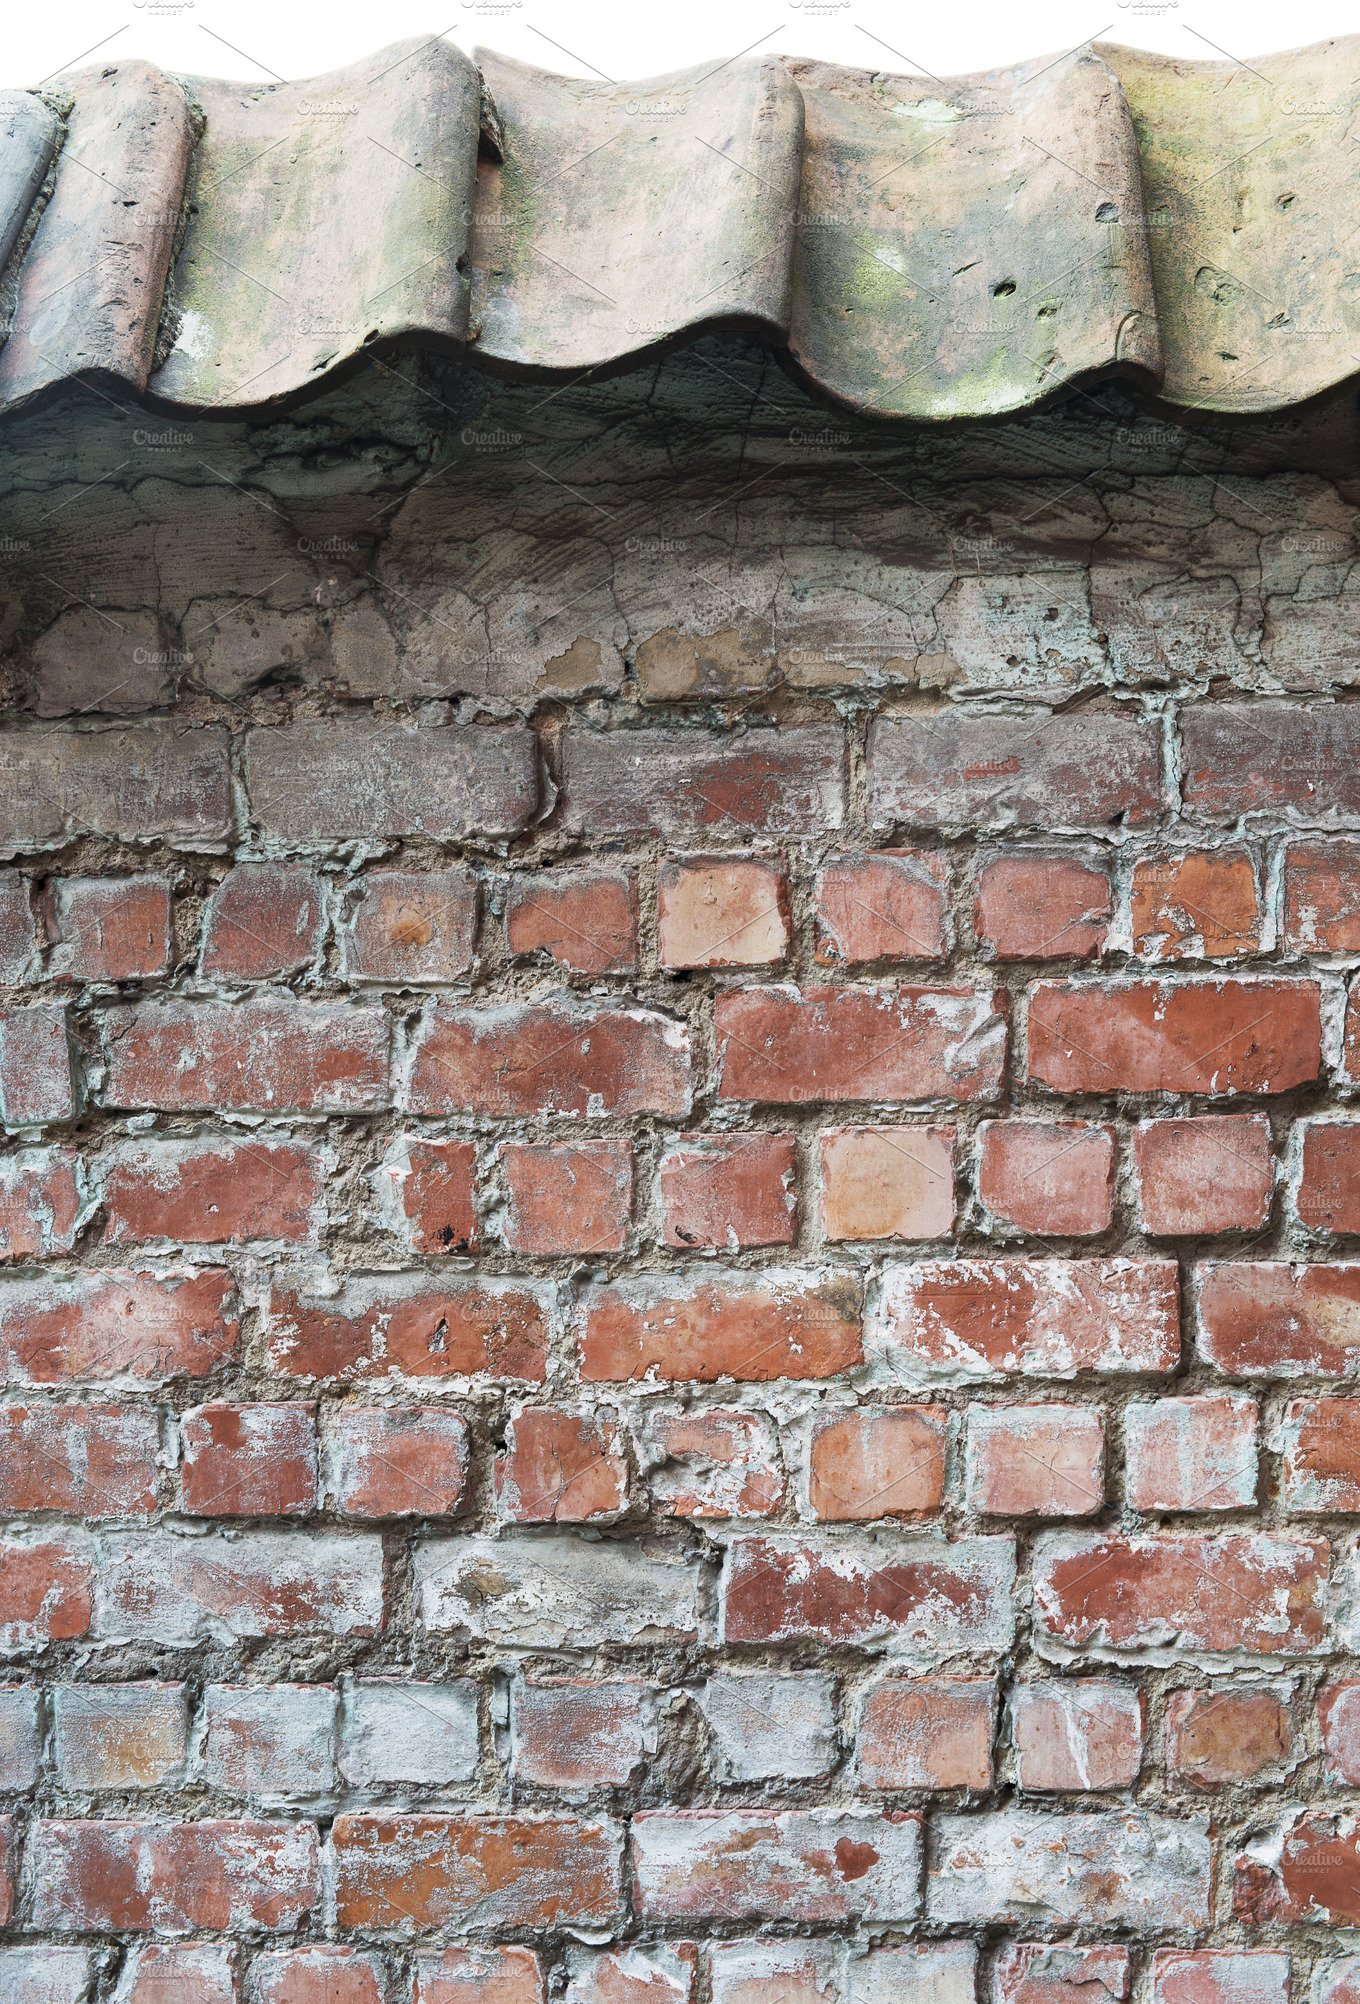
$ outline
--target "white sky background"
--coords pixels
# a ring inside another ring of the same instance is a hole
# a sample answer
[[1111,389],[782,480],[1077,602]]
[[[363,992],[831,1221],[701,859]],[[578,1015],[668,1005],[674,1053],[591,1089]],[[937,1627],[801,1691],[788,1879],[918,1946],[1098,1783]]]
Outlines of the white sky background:
[[305,5],[276,0],[57,0],[45,6],[10,0],[0,30],[0,86],[31,86],[85,64],[139,56],[173,72],[263,81],[314,76],[405,36],[445,34],[468,51],[480,44],[547,68],[578,75],[641,79],[746,48],[812,56],[856,67],[954,74],[1062,51],[1092,38],[1116,40],[1191,58],[1250,57],[1360,30],[1360,0],[1183,0],[962,0],[922,8],[891,0],[589,0],[442,0],[385,0],[378,6],[347,0]]

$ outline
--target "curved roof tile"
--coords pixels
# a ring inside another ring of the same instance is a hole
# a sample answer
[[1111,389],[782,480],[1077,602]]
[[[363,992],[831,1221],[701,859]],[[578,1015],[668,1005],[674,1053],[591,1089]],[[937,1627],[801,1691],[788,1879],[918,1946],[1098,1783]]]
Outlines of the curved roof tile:
[[404,42],[325,78],[263,87],[169,79],[142,62],[79,73],[60,96],[0,95],[0,251],[11,331],[0,355],[0,407],[18,404],[68,376],[106,376],[176,407],[252,409],[293,397],[379,342],[439,343],[511,372],[587,371],[716,325],[748,328],[781,349],[812,384],[860,411],[919,420],[983,418],[1029,408],[1073,384],[1115,373],[1181,406],[1247,413],[1299,403],[1360,373],[1360,181],[1348,171],[1360,105],[1360,37],[1245,64],[1185,63],[1101,44],[1005,70],[942,82],[781,58],[709,64],[633,85],[564,78],[486,54],[475,64],[438,37]]

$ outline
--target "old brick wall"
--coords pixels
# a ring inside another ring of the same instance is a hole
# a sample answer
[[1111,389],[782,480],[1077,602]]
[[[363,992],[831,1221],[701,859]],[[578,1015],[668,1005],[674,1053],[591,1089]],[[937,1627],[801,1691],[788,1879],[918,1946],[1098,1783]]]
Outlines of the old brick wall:
[[894,695],[639,710],[621,695],[508,722],[279,695],[147,722],[18,720],[3,736],[0,1072],[0,1337],[8,1383],[0,1419],[0,1785],[4,1790],[4,2004],[538,2004],[1105,2004],[1356,2004],[1360,1967],[1337,1930],[1360,1925],[1360,1289],[1360,1000],[1360,705],[1308,699],[1095,700],[1058,713]]

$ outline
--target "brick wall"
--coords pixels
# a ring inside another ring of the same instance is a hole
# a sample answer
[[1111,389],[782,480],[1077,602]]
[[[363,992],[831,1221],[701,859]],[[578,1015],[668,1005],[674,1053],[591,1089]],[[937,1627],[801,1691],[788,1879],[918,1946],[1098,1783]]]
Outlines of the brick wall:
[[22,724],[3,734],[0,1278],[0,1610],[5,2004],[533,2004],[1091,2004],[1356,2003],[1360,1979],[1334,1931],[1360,1925],[1360,1354],[1360,999],[1360,706],[1235,700],[1063,712],[771,699],[766,714],[592,703],[526,724],[319,710],[268,690],[234,709],[112,725]]

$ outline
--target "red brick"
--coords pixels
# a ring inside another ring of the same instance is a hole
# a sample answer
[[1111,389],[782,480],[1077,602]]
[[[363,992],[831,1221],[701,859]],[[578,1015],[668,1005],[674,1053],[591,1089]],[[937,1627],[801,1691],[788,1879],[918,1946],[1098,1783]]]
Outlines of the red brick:
[[837,858],[819,871],[814,892],[817,961],[825,965],[859,965],[880,961],[937,960],[949,951],[950,870],[947,859],[937,852],[900,850]]
[[599,836],[654,830],[667,837],[822,836],[841,825],[845,800],[844,743],[841,726],[781,726],[724,733],[685,728],[655,728],[608,732],[569,729],[562,740],[563,824],[571,832]]
[[1060,1092],[1193,1094],[1282,1093],[1317,1078],[1321,1062],[1320,994],[1316,981],[1251,979],[1220,978],[1034,982],[1029,991],[1029,1077]]
[[39,1928],[78,1932],[285,1931],[297,1925],[311,1913],[321,1898],[317,1834],[312,1824],[208,1819],[190,1822],[58,1821],[36,1823],[30,1837],[34,1869],[33,1924]]
[[513,1770],[517,1780],[556,1790],[583,1791],[596,1787],[629,1786],[639,1775],[647,1758],[657,1750],[653,1692],[646,1683],[618,1680],[598,1684],[576,1679],[524,1680],[515,1685]]
[[991,1785],[997,1696],[996,1680],[981,1678],[938,1679],[895,1677],[873,1684],[866,1694],[858,1732],[858,1779],[873,1790],[987,1788]]
[[0,1163],[0,1262],[42,1258],[71,1249],[75,1241],[81,1206],[81,1194],[74,1157],[50,1148],[16,1152]]
[[315,1242],[321,1225],[325,1172],[318,1150],[292,1141],[215,1139],[181,1141],[158,1138],[122,1143],[105,1158],[102,1200],[107,1244],[135,1244],[159,1240],[195,1245],[260,1241]]
[[662,966],[679,969],[732,966],[765,966],[784,958],[791,937],[787,878],[781,868],[751,858],[663,861],[658,876],[658,919],[659,953]]
[[967,1416],[967,1490],[970,1507],[989,1515],[1062,1517],[1090,1515],[1104,1502],[1104,1419],[1099,1410],[1082,1406],[1056,1405],[972,1406]]
[[138,843],[158,839],[218,840],[230,832],[233,821],[227,732],[219,727],[187,726],[175,719],[90,731],[65,727],[4,733],[0,754],[9,777],[0,824],[0,841],[9,846],[55,845],[77,834],[101,835]]
[[28,880],[14,869],[0,869],[0,985],[15,986],[33,979],[37,966],[37,948],[36,926]]
[[871,820],[875,825],[989,827],[1090,828],[1147,823],[1161,810],[1160,747],[1156,722],[1108,711],[1004,715],[958,707],[933,713],[876,719],[869,730],[868,759]]
[[156,1413],[132,1406],[65,1404],[0,1406],[0,1510],[16,1513],[51,1510],[87,1517],[146,1516],[155,1511],[159,1430]]
[[757,1941],[720,1941],[712,1949],[712,2004],[833,2004],[852,1998],[865,2004],[893,2004],[893,2000],[936,1998],[943,2004],[972,2004],[976,1991],[977,1950],[972,1942],[952,1941],[857,1949],[849,1964],[851,1989],[844,1987],[846,1964],[838,1943],[824,1939],[768,1938]]
[[1360,1371],[1360,1264],[1350,1265],[1235,1261],[1204,1267],[1199,1284],[1199,1346],[1207,1362],[1227,1374],[1244,1377],[1309,1374],[1340,1377]]
[[1360,1680],[1351,1679],[1323,1686],[1318,1695],[1318,1714],[1329,1782],[1347,1786],[1360,1785]]
[[[414,2004],[544,2004],[545,1990],[541,1969],[533,1950],[518,1946],[474,1947],[463,1946],[416,1957]],[[331,2004],[331,1999],[317,1999],[315,2004]],[[663,2004],[662,2000],[651,1999],[648,2004]],[[347,2000],[337,1999],[335,2004],[347,2004]]]
[[619,1833],[610,1821],[559,1816],[502,1815],[452,1812],[441,1814],[340,1814],[333,1827],[337,1917],[340,1929],[400,1933],[459,1924],[475,1903],[480,1926],[490,1929],[595,1925],[613,1920],[619,1912]]
[[865,1406],[844,1414],[827,1414],[813,1422],[809,1450],[809,1505],[813,1516],[828,1521],[860,1521],[921,1516],[938,1512],[943,1500],[949,1415],[940,1407]]
[[884,1272],[878,1333],[910,1381],[1003,1376],[1067,1376],[1079,1372],[1170,1372],[1180,1358],[1177,1270],[1173,1261],[1116,1258],[1079,1260],[966,1259],[897,1265]]
[[995,1219],[1025,1233],[1067,1237],[1091,1236],[1107,1230],[1112,1217],[1114,1174],[1114,1133],[1111,1127],[1080,1122],[986,1121],[980,1126],[979,1197]]
[[78,1533],[49,1532],[29,1540],[14,1537],[0,1542],[0,1646],[17,1651],[52,1642],[79,1639],[89,1631],[93,1613],[92,1591],[93,1571],[88,1544]]
[[201,969],[205,975],[245,981],[295,973],[314,962],[323,938],[325,915],[322,882],[315,872],[303,866],[269,861],[237,863],[212,893],[205,907]]
[[947,1236],[954,1220],[953,1166],[955,1135],[953,1126],[875,1127],[828,1129],[819,1138],[822,1225],[827,1238],[837,1241],[861,1241],[892,1237],[917,1240]]
[[1015,1628],[1010,1596],[1014,1570],[1014,1542],[1005,1538],[971,1538],[944,1544],[926,1536],[912,1541],[900,1534],[886,1541],[765,1533],[744,1535],[729,1545],[723,1585],[723,1632],[727,1643],[812,1642],[866,1645],[879,1642],[914,1655],[946,1656],[963,1649],[982,1651],[1007,1647]]
[[231,1274],[211,1268],[162,1278],[127,1271],[85,1272],[69,1277],[13,1280],[0,1284],[0,1351],[10,1383],[57,1384],[88,1377],[121,1378],[152,1385],[178,1376],[202,1377],[233,1356],[238,1332],[237,1308]]
[[189,1721],[186,1688],[182,1683],[135,1682],[126,1684],[58,1686],[52,1693],[53,1756],[61,1787],[67,1791],[122,1792],[179,1787],[188,1750]]
[[633,1817],[631,1828],[637,1911],[656,1920],[768,1918],[801,1923],[864,1920],[898,1924],[913,1919],[919,1905],[921,1837],[919,1817],[905,1813],[739,1809],[648,1811]]
[[1360,1817],[1307,1811],[1296,1814],[1283,1829],[1278,1856],[1268,1864],[1247,1853],[1236,1858],[1232,1906],[1236,1916],[1249,1924],[1323,1922],[1353,1927],[1360,1923]]
[[466,974],[473,964],[477,921],[477,885],[471,871],[450,869],[426,872],[387,870],[373,872],[358,881],[353,909],[340,932],[341,966],[347,979],[401,986],[451,982]]
[[42,1003],[0,1014],[0,1118],[10,1127],[40,1126],[72,1119],[77,1109],[77,1086],[65,1006]]
[[1261,1686],[1225,1689],[1177,1689],[1167,1695],[1164,1734],[1169,1775],[1209,1791],[1247,1781],[1284,1777],[1298,1765],[1299,1750],[1287,1704],[1276,1690]]
[[1158,1236],[1189,1236],[1238,1230],[1257,1231],[1266,1223],[1270,1209],[1274,1167],[1270,1124],[1263,1116],[1223,1116],[1153,1119],[1139,1125],[1133,1135],[1133,1155],[1144,1229]]
[[380,1109],[387,1101],[388,1018],[380,1006],[298,1000],[288,995],[262,994],[238,1003],[187,1002],[171,998],[107,1012],[108,1075],[104,1094],[110,1107],[172,1111],[210,1109],[274,1112],[355,1112]]
[[1001,961],[1093,958],[1104,950],[1111,904],[1110,882],[1105,869],[1069,856],[1041,856],[1020,853],[993,857],[980,872],[973,908],[973,928],[979,943]]
[[517,958],[539,953],[568,971],[590,975],[631,972],[636,966],[637,900],[633,878],[623,870],[605,866],[512,875],[507,884],[505,926],[508,953]]
[[503,1228],[506,1245],[513,1251],[544,1256],[614,1252],[624,1248],[632,1215],[633,1164],[631,1144],[625,1139],[607,1138],[559,1143],[508,1142],[502,1145],[498,1156],[508,1195]]
[[237,2004],[237,1949],[222,1945],[151,1945],[133,1951],[124,1969],[116,1996],[116,2004]]
[[1131,918],[1134,952],[1145,958],[1167,961],[1233,958],[1256,952],[1262,943],[1262,914],[1254,866],[1247,851],[1223,849],[1139,858],[1134,865],[1131,889]]
[[494,1463],[494,1484],[499,1511],[510,1522],[610,1522],[625,1509],[628,1497],[628,1467],[619,1426],[608,1414],[585,1414],[550,1408],[524,1408],[514,1415],[507,1428],[505,1448]]
[[1311,1513],[1360,1512],[1360,1399],[1331,1398],[1294,1400],[1285,1408],[1281,1429],[1283,1452],[1281,1490],[1287,1509]]
[[212,1684],[204,1692],[201,1735],[195,1770],[207,1787],[236,1797],[283,1798],[326,1793],[336,1785],[335,1759],[336,1693],[332,1686],[273,1681],[244,1687]]
[[1185,806],[1195,813],[1234,819],[1242,814],[1294,807],[1310,815],[1324,811],[1351,813],[1360,807],[1356,777],[1360,767],[1360,716],[1348,705],[1242,701],[1191,706],[1180,713]]
[[267,1953],[254,1959],[252,1968],[257,2004],[386,2004],[381,1960],[369,1952],[343,1947],[317,1946]]
[[1249,1507],[1256,1501],[1258,1474],[1258,1408],[1254,1400],[1230,1393],[1132,1403],[1125,1414],[1128,1503],[1138,1511],[1205,1512]]
[[1130,1992],[1131,1955],[1127,1947],[1112,1944],[1084,1945],[1065,1942],[1056,1944],[1008,1942],[1001,1945],[993,1970],[992,2004],[1105,2004],[1123,2004]]
[[1312,1229],[1338,1234],[1360,1233],[1360,1121],[1312,1120],[1302,1126],[1301,1167],[1296,1202],[1299,1219]]
[[1096,1642],[1108,1647],[1152,1649],[1173,1644],[1189,1650],[1299,1655],[1316,1649],[1326,1636],[1324,1607],[1330,1554],[1325,1540],[1246,1531],[1216,1535],[1049,1534],[1040,1541],[1034,1563],[1035,1608],[1041,1631],[1076,1649]]
[[1360,842],[1352,837],[1291,842],[1284,852],[1284,944],[1295,952],[1360,953]]
[[1102,1679],[1045,1680],[1017,1685],[1010,1699],[1012,1738],[1016,1756],[1018,1782],[1021,1790],[1040,1793],[1121,1789],[1133,1785],[1141,1767],[1144,1731],[1142,1696],[1135,1687]]
[[632,1945],[600,1951],[572,1949],[568,1956],[569,1981],[564,2004],[692,2004],[695,1992],[698,1951],[694,1943]]
[[269,1311],[268,1348],[273,1368],[294,1377],[364,1380],[394,1377],[445,1378],[479,1373],[541,1382],[546,1371],[547,1323],[542,1301],[532,1289],[509,1282],[431,1281],[424,1274],[351,1281],[338,1295],[312,1299],[282,1288],[274,1290]]
[[393,1212],[406,1243],[413,1252],[438,1255],[476,1252],[480,1247],[476,1208],[476,1147],[469,1141],[424,1139],[413,1135],[399,1137],[389,1150],[380,1173],[390,1184],[394,1199]]
[[791,1134],[757,1132],[726,1135],[693,1133],[668,1142],[660,1161],[660,1188],[664,1241],[668,1246],[737,1249],[747,1246],[792,1244],[795,1231],[796,1142]]
[[165,877],[146,876],[115,878],[63,878],[51,883],[46,898],[46,929],[50,946],[49,971],[55,977],[83,981],[118,982],[164,976],[170,965],[171,927],[171,886]]
[[315,1406],[309,1403],[205,1404],[183,1415],[180,1425],[182,1452],[182,1508],[187,1515],[226,1516],[274,1516],[307,1514],[316,1503]]
[[1183,1950],[1167,1949],[1155,1951],[1151,1959],[1151,2004],[1290,2004],[1290,1960],[1287,1955],[1268,1950],[1214,1949]]
[[785,1488],[774,1425],[768,1415],[737,1410],[708,1409],[701,1411],[651,1411],[646,1421],[650,1455],[647,1470],[652,1506],[659,1514],[699,1520],[767,1516],[782,1504]]
[[1005,1025],[990,994],[960,987],[931,989],[882,984],[873,986],[794,988],[749,986],[721,993],[715,1003],[715,1028],[720,1059],[719,1096],[724,1099],[795,1105],[818,1101],[974,1100],[994,1093],[1001,1080],[1006,1044]]
[[471,1113],[497,1117],[549,1114],[634,1116],[643,1112],[682,1117],[690,1106],[690,1039],[683,1023],[647,1010],[559,998],[542,1001],[511,1001],[487,1008],[433,1003],[416,1035],[406,1104],[415,1112],[428,1114]]
[[586,1381],[623,1381],[649,1377],[710,1383],[724,1377],[751,1382],[829,1377],[860,1363],[862,1355],[857,1281],[851,1275],[765,1269],[757,1273],[724,1274],[716,1270],[693,1276],[662,1274],[600,1286],[588,1297],[581,1348],[581,1372]]
[[466,1499],[470,1460],[466,1421],[441,1407],[365,1407],[344,1403],[335,1413],[328,1440],[328,1490],[336,1510],[354,1518],[429,1517],[458,1514]]

